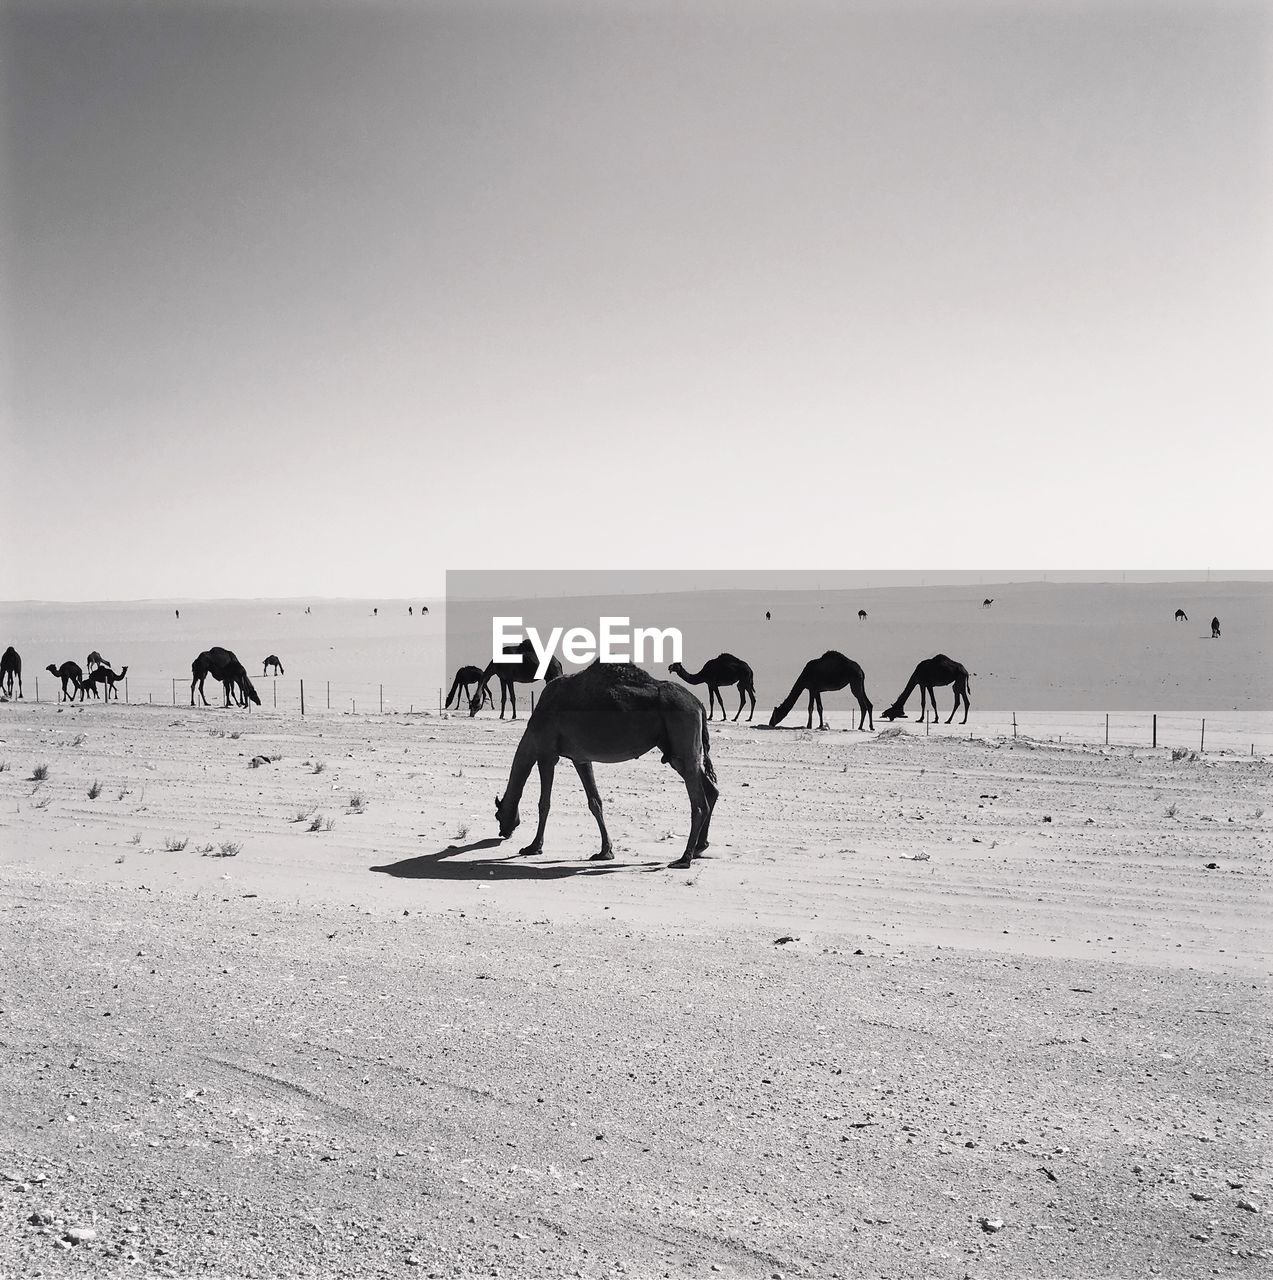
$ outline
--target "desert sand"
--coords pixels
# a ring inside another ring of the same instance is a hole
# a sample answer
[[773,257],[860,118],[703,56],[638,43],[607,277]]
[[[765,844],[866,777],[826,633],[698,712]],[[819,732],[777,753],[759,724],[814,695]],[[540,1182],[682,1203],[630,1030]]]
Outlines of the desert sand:
[[[193,709],[186,705],[9,703],[0,708],[0,896],[5,980],[0,1009],[6,1100],[0,1119],[0,1273],[7,1275],[620,1276],[1087,1276],[1260,1274],[1273,1254],[1269,1230],[1269,761],[1238,738],[1270,732],[1268,709],[1237,702],[1238,666],[1210,703],[1191,685],[1180,724],[1227,711],[1235,737],[1214,750],[1103,744],[1094,707],[1035,717],[1068,730],[1015,737],[976,701],[969,723],[884,734],[850,732],[846,697],[827,707],[832,731],[763,728],[773,690],[762,688],[757,724],[712,724],[711,749],[722,786],[708,853],[690,872],[669,870],[689,825],[683,784],[654,758],[596,769],[618,860],[589,864],[599,838],[572,770],[559,770],[545,854],[516,858],[535,821],[536,787],[527,788],[518,835],[498,842],[493,816],[521,725],[424,713]],[[66,626],[67,657],[105,629]]]

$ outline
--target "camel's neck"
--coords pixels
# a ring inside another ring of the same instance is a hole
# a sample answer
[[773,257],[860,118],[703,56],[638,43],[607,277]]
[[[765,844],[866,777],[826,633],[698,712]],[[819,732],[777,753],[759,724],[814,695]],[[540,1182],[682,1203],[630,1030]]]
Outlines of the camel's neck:
[[506,789],[500,803],[501,810],[516,813],[527,780],[536,762],[537,754],[528,730],[523,735],[514,756]]
[[797,680],[788,696],[777,709],[777,720],[780,721],[791,711],[800,695],[805,689],[803,677]]
[[692,685],[698,685],[706,682],[706,677],[702,674],[702,670],[697,673],[692,673],[681,667],[678,672],[683,681]]
[[919,683],[918,667],[911,677],[906,687],[892,705],[896,708],[903,708],[911,695]]

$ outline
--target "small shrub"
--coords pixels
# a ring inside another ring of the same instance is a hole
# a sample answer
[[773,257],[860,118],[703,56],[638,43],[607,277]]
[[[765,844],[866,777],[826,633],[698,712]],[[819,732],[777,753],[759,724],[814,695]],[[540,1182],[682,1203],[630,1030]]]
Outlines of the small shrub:
[[4,761],[0,761],[0,772],[3,772],[9,770],[10,766],[9,762],[6,760],[2,760]]
[[1165,816],[1174,819],[1178,813],[1178,806],[1174,802],[1165,810]]
[[325,819],[321,813],[315,813],[311,820],[308,829],[309,832],[315,832],[332,829],[335,823]]
[[297,809],[291,822],[298,824],[309,821],[314,811],[312,808]]
[[470,831],[470,826],[466,823],[460,823],[457,828],[455,839],[460,840],[466,839]]
[[122,801],[128,794],[128,790],[126,786],[120,788],[117,797],[118,800]]
[[130,843],[134,845],[140,845],[142,837],[140,832],[136,832],[130,839]]
[[88,796],[91,800],[95,800],[100,794],[102,789],[99,781],[95,779],[93,783],[88,790]]
[[46,795],[42,798],[34,802],[34,807],[38,809],[44,809],[48,807],[51,802],[51,796]]
[[79,747],[87,740],[84,734],[79,734],[71,741],[70,746],[75,747]]
[[233,857],[238,855],[242,847],[240,842],[225,841],[220,844],[218,850],[205,856],[224,857]]
[[1257,807],[1254,812],[1253,817],[1257,820],[1263,817],[1265,811],[1263,807]]
[[366,799],[363,793],[359,792],[355,792],[350,796],[348,804],[351,811],[357,813],[363,812],[366,806]]
[[48,778],[49,772],[49,767],[47,763],[42,763],[35,766],[34,767],[29,781],[42,782]]
[[323,773],[326,769],[326,765],[324,761],[319,760],[314,762],[312,769],[312,773],[316,775]]
[[232,740],[239,740],[242,735],[241,731],[236,730],[228,734],[228,737]]
[[214,846],[211,842],[200,846],[197,846],[195,851],[205,856],[213,852]]
[[187,846],[188,842],[188,838],[166,838],[164,847],[166,851],[173,852],[179,852],[184,850]]

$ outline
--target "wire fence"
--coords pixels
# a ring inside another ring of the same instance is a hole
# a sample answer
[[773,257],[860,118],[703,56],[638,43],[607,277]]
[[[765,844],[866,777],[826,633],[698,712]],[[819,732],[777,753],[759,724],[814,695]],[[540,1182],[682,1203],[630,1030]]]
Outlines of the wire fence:
[[[1081,746],[1224,752],[1263,757],[1273,751],[1273,713],[1109,712],[1006,712],[990,710],[971,714],[968,723],[901,721],[908,732],[930,736],[1017,738]],[[257,678],[253,681],[263,711],[302,715],[349,715],[450,714],[468,717],[467,701],[445,708],[446,689],[421,682],[356,682],[306,679],[286,676]],[[115,696],[121,704],[184,707],[204,705],[187,677],[125,677],[115,686]],[[57,702],[63,698],[58,680],[48,675],[28,681],[25,698],[37,702]],[[225,706],[222,684],[209,678],[203,690],[210,708]],[[537,690],[521,688],[517,698],[518,715],[524,719],[534,708]],[[494,706],[488,704],[482,716],[498,716],[498,686]]]

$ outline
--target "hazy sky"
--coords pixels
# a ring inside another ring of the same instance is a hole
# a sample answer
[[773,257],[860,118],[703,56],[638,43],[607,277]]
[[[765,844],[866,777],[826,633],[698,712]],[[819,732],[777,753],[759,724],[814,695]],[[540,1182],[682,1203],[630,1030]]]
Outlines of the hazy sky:
[[433,594],[447,568],[1180,566],[1267,564],[1273,331],[1273,23],[1264,4],[999,3],[513,3],[39,3],[6,3],[0,25],[0,286],[3,290],[0,598]]

